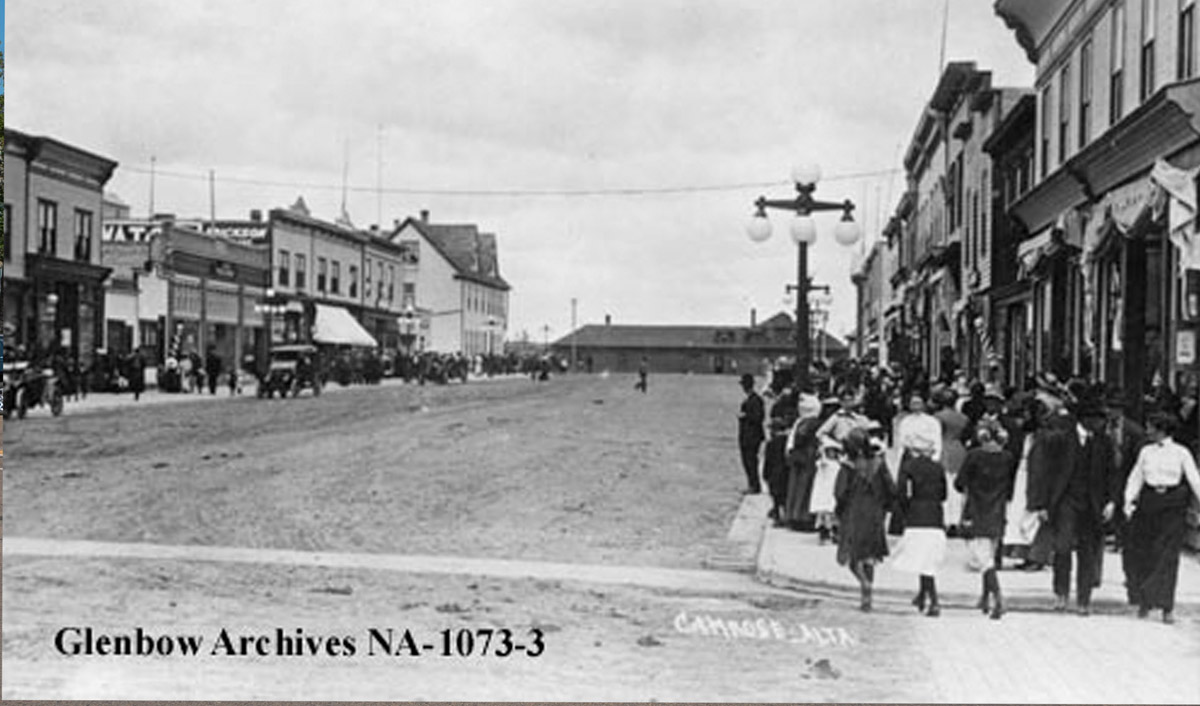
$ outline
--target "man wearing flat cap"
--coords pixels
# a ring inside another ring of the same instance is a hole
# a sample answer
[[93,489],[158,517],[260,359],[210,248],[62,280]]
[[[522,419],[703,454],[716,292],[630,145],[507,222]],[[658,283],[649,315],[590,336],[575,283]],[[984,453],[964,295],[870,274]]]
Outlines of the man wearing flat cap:
[[759,472],[759,453],[764,437],[763,427],[765,415],[765,406],[762,398],[755,390],[755,380],[753,374],[745,373],[740,377],[740,384],[746,396],[741,405],[738,417],[739,427],[738,435],[741,458],[748,483],[747,494],[757,494],[761,492],[761,482]]

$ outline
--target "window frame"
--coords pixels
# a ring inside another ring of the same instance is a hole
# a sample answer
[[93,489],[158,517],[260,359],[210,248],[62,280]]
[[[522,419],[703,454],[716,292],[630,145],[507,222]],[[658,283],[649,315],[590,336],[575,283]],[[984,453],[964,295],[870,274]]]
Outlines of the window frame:
[[301,253],[294,253],[294,266],[295,282],[294,287],[297,291],[307,289],[307,280],[306,276],[307,272],[307,259],[305,254]]
[[320,256],[317,259],[316,286],[316,292],[322,293],[326,292],[328,264],[327,258]]
[[336,295],[340,295],[340,262],[336,260],[331,260],[330,281],[330,293]]
[[49,199],[37,198],[37,205],[38,229],[39,237],[38,254],[53,257],[57,256],[58,203]]

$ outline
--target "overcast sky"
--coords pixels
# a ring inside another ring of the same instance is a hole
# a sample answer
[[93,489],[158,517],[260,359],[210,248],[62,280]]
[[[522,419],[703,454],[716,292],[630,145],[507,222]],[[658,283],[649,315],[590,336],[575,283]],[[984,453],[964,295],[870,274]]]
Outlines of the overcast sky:
[[[499,237],[501,273],[513,284],[509,337],[557,338],[571,330],[571,298],[578,298],[579,325],[600,322],[610,313],[615,323],[744,323],[752,306],[762,318],[785,308],[784,284],[795,280],[795,248],[787,235],[787,214],[774,213],[775,236],[764,245],[750,242],[744,228],[756,196],[788,197],[790,165],[800,160],[819,163],[826,177],[815,192],[819,199],[854,199],[869,242],[902,192],[901,155],[938,77],[943,0],[756,0],[498,0],[479,1],[313,0],[41,0],[15,5],[5,48],[14,100],[8,107],[8,127],[65,140],[121,163],[109,187],[143,216],[149,211],[150,157],[157,159],[155,210],[205,217],[209,211],[208,170],[215,170],[217,217],[245,217],[249,210],[287,206],[302,194],[316,216],[333,221],[341,210],[344,155],[349,154],[347,210],[356,225],[388,224],[428,208],[435,222],[471,222]],[[946,59],[977,61],[1001,85],[1030,85],[1034,70],[987,0],[954,0],[950,9]],[[834,286],[832,332],[841,335],[853,328],[854,295],[849,276],[853,252],[832,242],[836,214],[817,216],[820,235],[812,257],[815,278]]]

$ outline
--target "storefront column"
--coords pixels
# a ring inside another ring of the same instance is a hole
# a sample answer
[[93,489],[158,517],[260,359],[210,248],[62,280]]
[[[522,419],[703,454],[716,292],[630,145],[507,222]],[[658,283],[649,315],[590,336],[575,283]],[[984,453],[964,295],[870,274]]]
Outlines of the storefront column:
[[1144,377],[1146,360],[1145,341],[1146,311],[1146,256],[1144,243],[1138,238],[1126,242],[1124,246],[1124,262],[1122,282],[1123,327],[1122,336],[1122,384],[1126,397],[1126,406],[1132,418],[1139,421],[1143,418]]

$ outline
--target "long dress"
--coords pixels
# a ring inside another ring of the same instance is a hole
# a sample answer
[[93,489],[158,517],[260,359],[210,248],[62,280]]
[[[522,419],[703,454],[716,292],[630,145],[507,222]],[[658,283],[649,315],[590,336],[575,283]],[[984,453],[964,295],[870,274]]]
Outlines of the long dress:
[[808,524],[812,519],[809,504],[816,474],[817,452],[817,441],[816,432],[820,424],[818,416],[798,421],[793,433],[793,446],[788,458],[789,466],[789,480],[784,514],[787,522],[798,524]]
[[837,512],[839,523],[837,562],[842,565],[852,565],[858,562],[879,560],[887,556],[888,551],[884,520],[885,514],[892,507],[895,497],[895,485],[882,457],[875,457],[850,461],[843,464],[838,475],[836,487]]
[[966,450],[961,439],[969,420],[965,415],[952,408],[946,408],[939,411],[934,415],[942,425],[942,461],[947,477],[947,484],[950,489],[944,504],[944,516],[946,524],[953,526],[960,524],[963,506],[963,495],[953,488],[957,474],[966,456]]

